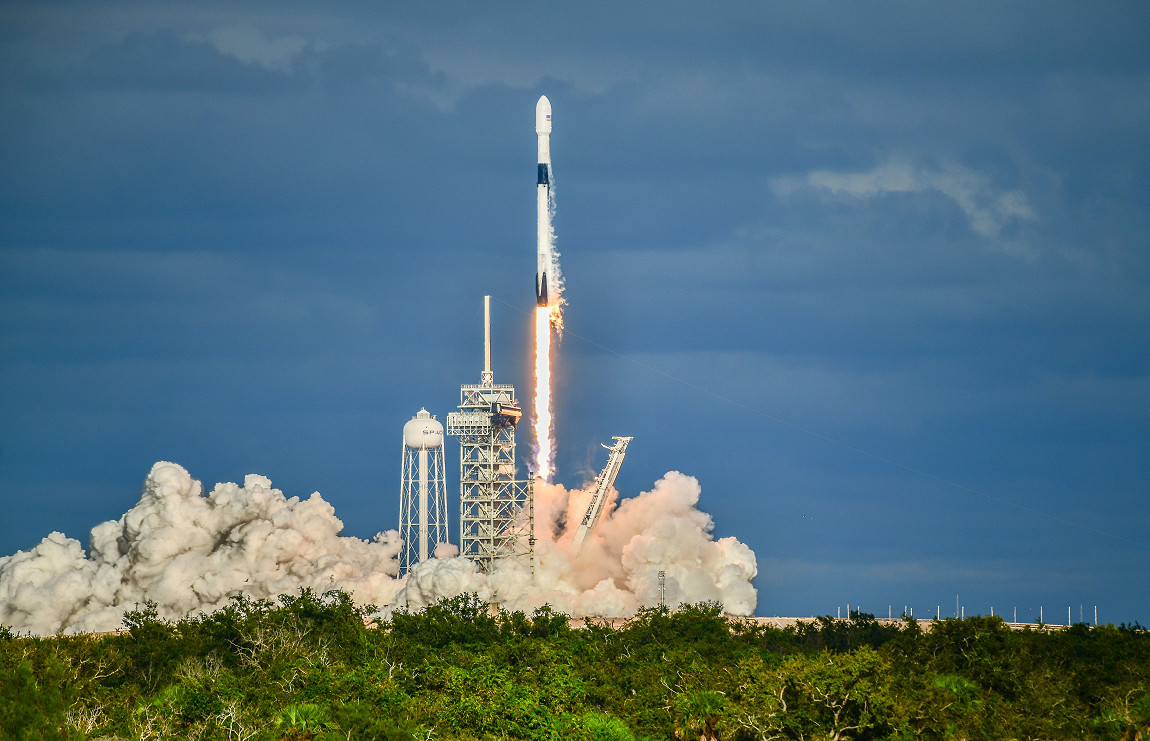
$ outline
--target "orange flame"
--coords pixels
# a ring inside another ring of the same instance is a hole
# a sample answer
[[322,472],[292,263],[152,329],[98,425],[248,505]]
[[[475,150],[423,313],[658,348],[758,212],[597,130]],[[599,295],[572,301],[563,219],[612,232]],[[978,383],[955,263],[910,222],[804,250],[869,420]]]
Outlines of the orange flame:
[[[550,347],[552,312],[550,307],[542,306],[537,308],[536,317],[536,334],[535,393],[534,405],[535,413],[535,430],[537,446],[536,477],[549,483],[553,474],[554,456],[551,398]],[[554,314],[558,316],[557,306]]]

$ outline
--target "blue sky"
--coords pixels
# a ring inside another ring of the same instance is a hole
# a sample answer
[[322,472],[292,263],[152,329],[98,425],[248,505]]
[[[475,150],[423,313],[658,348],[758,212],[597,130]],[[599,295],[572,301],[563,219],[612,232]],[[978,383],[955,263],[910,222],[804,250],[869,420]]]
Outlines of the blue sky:
[[736,535],[758,554],[759,614],[833,614],[837,606],[953,613],[956,593],[967,613],[1074,616],[1150,624],[1150,50],[1150,7],[1129,3],[661,3],[655,4],[423,3],[395,10],[368,3],[15,2],[0,11],[0,554],[30,548],[52,529],[77,537],[131,507],[154,460],[178,461],[207,486],[260,472],[291,497],[319,490],[358,537],[396,526],[401,426],[422,406],[443,418],[481,369],[482,295],[494,295],[495,375],[527,397],[534,273],[535,99],[552,99],[558,242],[567,283],[567,332],[557,353],[558,480],[575,487],[602,467],[611,435],[635,436],[617,483],[624,496],[647,489],[668,469],[697,476],[718,535]]

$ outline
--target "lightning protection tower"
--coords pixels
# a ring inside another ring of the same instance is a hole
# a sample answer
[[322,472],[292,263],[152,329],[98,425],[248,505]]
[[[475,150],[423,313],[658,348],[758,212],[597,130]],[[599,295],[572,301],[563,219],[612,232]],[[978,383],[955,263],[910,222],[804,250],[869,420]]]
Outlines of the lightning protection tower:
[[450,413],[447,419],[448,434],[458,438],[460,445],[460,555],[474,561],[482,571],[489,572],[496,560],[502,558],[521,558],[528,562],[534,573],[533,481],[516,479],[516,453],[515,430],[522,413],[516,399],[514,385],[494,383],[491,367],[490,318],[490,296],[484,296],[484,367],[479,384],[462,384],[459,411]]
[[416,563],[426,560],[438,544],[448,542],[447,508],[443,451],[444,426],[423,408],[404,425],[399,527],[403,543],[400,555],[400,575],[406,574]]

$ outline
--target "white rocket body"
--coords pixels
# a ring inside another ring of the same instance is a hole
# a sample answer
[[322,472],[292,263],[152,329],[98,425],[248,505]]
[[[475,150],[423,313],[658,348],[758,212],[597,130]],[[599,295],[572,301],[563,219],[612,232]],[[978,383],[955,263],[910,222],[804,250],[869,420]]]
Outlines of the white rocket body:
[[536,284],[537,306],[547,306],[549,301],[548,292],[548,274],[553,264],[551,240],[550,205],[550,169],[551,165],[549,145],[549,139],[552,128],[551,106],[547,96],[541,96],[537,104],[536,113],[536,131],[538,138],[537,220],[537,273]]

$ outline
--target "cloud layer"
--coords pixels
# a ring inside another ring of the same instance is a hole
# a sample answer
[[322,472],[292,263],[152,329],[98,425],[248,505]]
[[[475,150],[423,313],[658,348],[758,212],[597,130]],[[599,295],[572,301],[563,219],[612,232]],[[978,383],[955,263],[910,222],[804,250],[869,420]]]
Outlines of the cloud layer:
[[801,184],[833,194],[867,199],[894,193],[908,194],[936,192],[950,200],[965,214],[973,231],[982,237],[997,238],[1007,226],[1037,218],[1025,193],[1018,189],[1004,191],[994,188],[985,176],[969,168],[954,163],[938,168],[916,167],[905,161],[891,160],[864,172],[843,172],[820,170],[812,172],[797,182],[790,177],[773,181],[774,192],[787,197],[799,189]]

